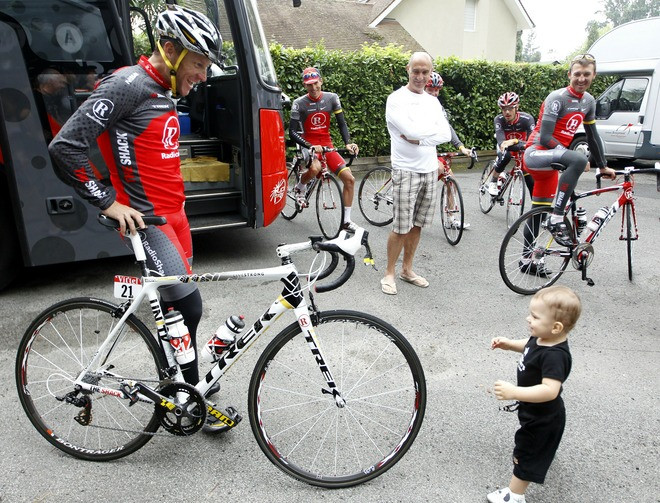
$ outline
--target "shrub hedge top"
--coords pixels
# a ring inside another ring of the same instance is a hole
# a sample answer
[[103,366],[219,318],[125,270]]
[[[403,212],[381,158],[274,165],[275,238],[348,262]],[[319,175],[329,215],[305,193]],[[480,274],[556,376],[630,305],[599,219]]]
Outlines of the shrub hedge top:
[[[311,48],[293,49],[274,44],[270,48],[281,88],[292,100],[305,93],[300,76],[303,68],[314,65],[322,72],[324,82],[323,88],[339,95],[352,138],[360,147],[362,156],[390,155],[390,145],[385,120],[385,101],[391,92],[407,83],[406,65],[411,54],[396,46],[365,45],[360,51],[349,52],[325,49],[322,44]],[[468,147],[474,146],[481,150],[494,150],[493,118],[499,113],[497,98],[506,91],[514,91],[521,96],[520,109],[538,118],[540,105],[550,91],[568,85],[567,64],[547,64],[494,62],[449,58],[435,60],[435,69],[443,76],[444,84],[440,98],[459,137]],[[612,81],[612,77],[597,77],[589,92],[597,97]],[[336,146],[344,147],[337,127],[333,127],[332,136]],[[289,110],[285,110],[285,124],[288,129]],[[453,150],[451,144],[441,145],[440,149]]]

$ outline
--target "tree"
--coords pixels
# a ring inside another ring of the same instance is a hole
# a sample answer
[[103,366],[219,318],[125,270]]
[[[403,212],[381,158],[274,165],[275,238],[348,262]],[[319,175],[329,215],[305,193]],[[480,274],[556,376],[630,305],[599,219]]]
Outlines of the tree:
[[515,62],[520,62],[522,61],[523,53],[523,46],[522,37],[523,31],[521,30],[516,32],[516,43]]
[[607,20],[615,27],[633,20],[643,19],[660,15],[660,3],[656,0],[603,0],[603,12]]
[[535,43],[536,34],[534,30],[531,30],[523,46],[522,53],[520,61],[525,62],[539,62],[541,59],[541,52],[538,47]]

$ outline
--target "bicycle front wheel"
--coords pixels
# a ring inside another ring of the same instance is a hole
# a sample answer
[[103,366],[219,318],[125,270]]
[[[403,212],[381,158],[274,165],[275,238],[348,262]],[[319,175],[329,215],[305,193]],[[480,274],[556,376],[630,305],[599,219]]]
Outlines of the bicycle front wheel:
[[343,221],[344,207],[342,192],[339,184],[333,176],[329,174],[321,177],[317,187],[316,202],[317,218],[322,234],[328,239],[332,239],[338,236],[342,226]]
[[450,245],[457,245],[462,236],[464,223],[464,211],[462,196],[458,185],[455,179],[450,176],[446,176],[441,191],[441,218],[443,230],[446,238]]
[[[499,267],[501,276],[506,285],[512,290],[518,293],[527,295],[532,294],[543,288],[554,284],[565,270],[571,258],[572,252],[570,248],[557,243],[550,232],[541,225],[549,214],[546,207],[537,207],[523,215],[508,229],[501,246],[499,256]],[[567,218],[564,219],[568,229],[573,229]]]
[[506,200],[507,200],[506,216],[507,220],[507,227],[510,227],[521,216],[524,211],[526,190],[523,173],[519,170],[515,170],[512,178],[509,184]]
[[479,182],[478,191],[480,209],[485,214],[489,213],[495,203],[495,198],[491,196],[488,190],[488,186],[491,180],[493,169],[494,161],[490,161],[484,168]]
[[360,184],[358,194],[358,201],[360,210],[367,221],[373,225],[378,226],[384,226],[392,223],[393,219],[393,186],[391,177],[392,171],[388,167],[379,166],[371,170],[365,175]]
[[281,211],[281,215],[287,220],[292,220],[299,213],[296,201],[295,187],[298,181],[297,170],[294,166],[294,164],[289,162],[287,165],[288,174],[286,200],[285,206]]
[[[412,444],[422,424],[426,402],[426,383],[420,361],[408,341],[392,326],[372,316],[352,311],[329,311],[318,315],[314,321],[315,335],[307,341],[297,323],[291,324],[273,339],[259,359],[252,376],[249,391],[249,414],[253,432],[262,451],[277,467],[293,477],[310,484],[330,488],[348,487],[362,483],[379,476],[399,461]],[[326,374],[331,372],[344,405],[338,405],[326,382]]]
[[626,204],[625,212],[624,215],[626,234],[627,262],[628,266],[628,276],[630,281],[632,281],[633,275],[633,250],[632,243],[635,238],[633,234],[633,228],[632,213],[631,204]]
[[162,377],[161,370],[168,366],[160,347],[145,325],[132,315],[117,336],[100,355],[95,366],[88,369],[84,381],[92,386],[109,388],[111,392],[106,394],[95,391],[79,390],[73,385],[83,369],[87,366],[118,321],[117,306],[101,300],[86,298],[77,298],[58,303],[41,313],[32,323],[24,335],[18,349],[15,372],[20,401],[29,419],[42,436],[57,448],[75,457],[86,460],[105,461],[120,458],[137,450],[150,440],[160,423],[160,416],[153,403],[141,399],[132,405],[119,389],[123,380],[151,382],[154,388]]

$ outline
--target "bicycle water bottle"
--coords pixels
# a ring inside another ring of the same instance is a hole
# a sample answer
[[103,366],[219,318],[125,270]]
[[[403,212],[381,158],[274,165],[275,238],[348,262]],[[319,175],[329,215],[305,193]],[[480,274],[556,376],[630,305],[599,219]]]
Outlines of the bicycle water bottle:
[[582,232],[586,226],[587,224],[586,210],[582,207],[578,207],[576,211],[577,221],[577,235],[579,236]]
[[217,361],[222,353],[229,345],[233,343],[245,326],[242,315],[240,316],[232,315],[219,327],[209,341],[205,345],[201,352],[200,359],[205,362],[213,362]]
[[195,351],[191,343],[191,339],[189,331],[184,322],[183,317],[179,311],[173,310],[166,313],[164,317],[169,336],[169,341],[173,348],[175,358],[179,365],[189,363],[195,359]]
[[601,207],[596,213],[593,218],[586,227],[592,232],[595,232],[600,226],[607,216],[609,212],[609,207]]

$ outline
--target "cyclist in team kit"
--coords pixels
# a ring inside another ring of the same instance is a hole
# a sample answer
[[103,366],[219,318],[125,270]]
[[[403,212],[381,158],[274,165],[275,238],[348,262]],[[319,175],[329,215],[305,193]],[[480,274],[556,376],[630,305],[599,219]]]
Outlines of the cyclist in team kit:
[[[306,186],[320,171],[322,167],[320,160],[322,153],[322,147],[329,147],[334,148],[330,134],[331,115],[335,115],[342,139],[346,147],[352,154],[357,155],[359,151],[358,145],[351,142],[350,136],[338,94],[322,91],[323,79],[318,69],[309,66],[302,72],[302,80],[307,94],[296,99],[293,103],[291,113],[289,130],[290,138],[305,149],[312,150],[315,155],[308,164],[308,169],[302,174],[301,179],[295,188],[297,203],[302,207],[306,206],[305,198]],[[355,179],[341,156],[336,152],[327,152],[324,158],[329,169],[339,177],[343,185],[344,214],[342,228],[353,233],[357,227],[351,220],[351,211],[354,194]]]
[[[532,205],[543,205],[552,206],[552,211],[549,221],[545,224],[559,244],[566,246],[571,245],[571,238],[563,221],[565,208],[581,174],[589,168],[588,159],[581,153],[568,148],[579,126],[583,124],[587,137],[591,162],[596,164],[602,176],[609,179],[615,179],[615,171],[607,167],[600,139],[595,125],[595,113],[596,105],[594,97],[587,92],[596,75],[596,62],[593,56],[589,54],[577,55],[571,62],[568,73],[569,86],[550,92],[541,107],[537,123],[527,142],[524,157],[525,165],[534,178],[534,188],[532,196]],[[524,257],[521,261],[521,270],[533,274],[544,273],[528,258]],[[551,167],[551,163],[560,163],[567,167],[559,178],[557,171]]]
[[[119,221],[122,235],[138,231],[146,251],[148,267],[162,275],[190,274],[193,256],[191,233],[184,207],[184,185],[181,173],[178,146],[180,131],[176,108],[172,96],[186,96],[195,84],[206,81],[211,62],[220,64],[222,41],[220,33],[206,16],[190,9],[171,5],[158,16],[156,29],[160,37],[156,50],[149,58],[142,56],[137,65],[122,68],[101,81],[89,97],[63,126],[48,148],[66,181],[86,200],[100,209],[101,213]],[[195,283],[181,283],[159,289],[163,307],[180,311],[191,336],[191,346],[196,349],[196,331],[202,315],[202,299]],[[110,171],[111,187],[95,177],[89,158],[90,149],[97,140]],[[181,366],[186,383],[197,384],[199,377],[196,352],[194,360]],[[161,215],[168,220],[163,226],[146,226],[141,218],[146,215]],[[220,388],[211,388],[209,395]]]
[[[488,186],[489,194],[494,197],[498,195],[499,191],[497,181],[499,176],[506,168],[513,156],[514,161],[521,160],[524,153],[526,141],[528,137],[534,129],[535,123],[533,116],[525,112],[519,111],[519,96],[514,92],[506,92],[499,97],[498,102],[501,112],[494,119],[495,136],[498,147],[497,157],[494,162],[492,178]],[[533,194],[534,180],[523,166],[524,179],[530,193]]]
[[[425,90],[427,93],[439,99],[439,91],[444,87],[444,82],[440,74],[436,72],[432,72],[426,85]],[[471,156],[472,152],[467,148],[463,144],[458,137],[453,127],[449,124],[451,135],[451,143],[455,148],[459,149],[461,153],[467,156]],[[456,219],[452,219],[448,224],[456,228],[460,225]],[[448,203],[453,206],[453,193],[449,191],[448,198]],[[439,170],[444,170],[444,166],[439,159]],[[463,225],[463,229],[467,229],[471,224],[464,222]],[[446,111],[443,106],[443,112],[445,113],[445,117],[448,119]],[[449,172],[450,176],[454,176],[450,168]],[[439,171],[439,178],[441,175],[441,171]]]

